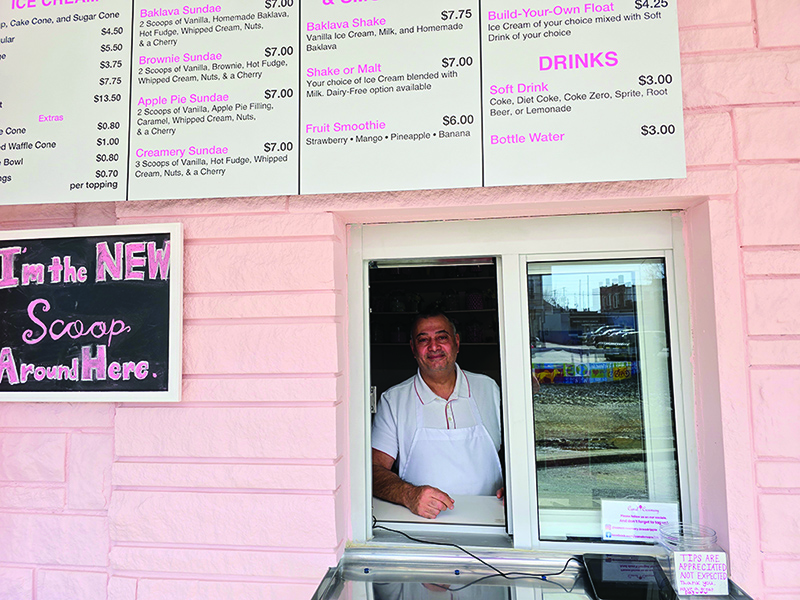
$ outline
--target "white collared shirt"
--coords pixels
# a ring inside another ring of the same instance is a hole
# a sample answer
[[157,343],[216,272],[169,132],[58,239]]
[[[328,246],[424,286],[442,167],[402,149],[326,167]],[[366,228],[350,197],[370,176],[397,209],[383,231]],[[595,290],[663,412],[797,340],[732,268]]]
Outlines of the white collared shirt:
[[440,398],[427,386],[419,373],[405,381],[391,388],[382,394],[372,428],[372,447],[396,459],[401,455],[405,456],[416,430],[416,406],[421,404],[424,423],[420,427],[439,429],[455,429],[475,426],[475,422],[468,400],[470,393],[475,401],[484,424],[497,450],[499,450],[501,441],[500,418],[500,391],[495,381],[484,375],[462,371],[456,364],[457,376],[454,391],[448,399]]

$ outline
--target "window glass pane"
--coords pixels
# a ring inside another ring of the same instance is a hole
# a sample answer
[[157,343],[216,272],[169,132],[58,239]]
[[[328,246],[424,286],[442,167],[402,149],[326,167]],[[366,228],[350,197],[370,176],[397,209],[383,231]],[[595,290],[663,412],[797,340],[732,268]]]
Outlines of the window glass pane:
[[535,443],[540,539],[601,539],[601,500],[679,502],[679,491],[670,370],[665,284],[665,265],[663,259],[549,263],[529,263],[527,272],[531,345]]

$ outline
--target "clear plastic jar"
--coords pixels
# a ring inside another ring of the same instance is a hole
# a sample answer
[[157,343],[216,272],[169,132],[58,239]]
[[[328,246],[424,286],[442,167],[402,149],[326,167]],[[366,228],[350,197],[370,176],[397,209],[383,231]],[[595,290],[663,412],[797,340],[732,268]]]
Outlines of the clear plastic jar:
[[727,555],[717,543],[717,534],[712,528],[698,524],[684,523],[662,525],[659,531],[660,543],[667,550],[671,580],[674,588],[681,598],[698,598],[711,595],[728,595],[727,574]]

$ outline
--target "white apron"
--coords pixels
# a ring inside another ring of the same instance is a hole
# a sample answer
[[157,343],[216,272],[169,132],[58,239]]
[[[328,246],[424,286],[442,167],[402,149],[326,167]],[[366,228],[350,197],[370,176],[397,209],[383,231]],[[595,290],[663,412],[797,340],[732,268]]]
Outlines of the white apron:
[[437,488],[451,495],[475,495],[494,496],[503,483],[500,461],[493,442],[484,425],[475,401],[470,393],[468,401],[474,417],[475,425],[467,428],[451,429],[424,428],[421,402],[416,404],[416,415],[417,427],[408,453],[408,457],[399,474],[401,479],[416,486],[429,485]]

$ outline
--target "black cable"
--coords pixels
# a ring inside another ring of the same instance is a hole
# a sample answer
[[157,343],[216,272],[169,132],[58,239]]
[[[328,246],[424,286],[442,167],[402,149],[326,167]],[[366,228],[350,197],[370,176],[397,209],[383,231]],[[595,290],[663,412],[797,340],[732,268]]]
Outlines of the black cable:
[[581,565],[579,560],[574,557],[570,557],[565,563],[563,568],[559,571],[555,573],[534,574],[518,572],[498,573],[484,576],[469,583],[455,588],[447,588],[451,591],[459,591],[476,584],[491,578],[500,577],[512,581],[520,579],[541,579],[542,581],[556,585],[566,591],[571,592],[560,583],[547,579],[547,577],[557,576],[565,572],[570,562],[574,561]]
[[499,577],[502,575],[496,574],[487,575],[479,578],[461,586],[455,587],[450,587],[440,584],[432,584],[444,590],[455,592],[461,591],[466,588],[479,583],[488,579]]
[[[381,529],[402,535],[410,540],[418,543],[453,547],[468,555],[496,573],[484,576],[462,586],[454,588],[446,588],[452,591],[459,591],[483,581],[491,578],[500,577],[511,580],[530,578],[542,579],[544,581],[549,581],[545,578],[561,575],[567,570],[570,562],[574,561],[580,565],[583,564],[575,557],[570,557],[564,564],[563,568],[559,572],[537,574],[521,572],[504,572],[461,546],[454,543],[419,539],[409,535],[407,533],[377,524],[377,520],[373,515],[373,529]],[[566,590],[563,586],[556,582],[549,582],[553,583]]]
[[377,520],[373,516],[373,529],[383,529],[391,532],[400,534],[412,541],[419,543],[436,545],[454,547],[467,554],[494,571],[498,574],[496,575],[505,577],[505,573],[464,548],[454,543],[432,541],[415,538],[401,531],[395,530],[381,525],[377,525]]
[[[574,557],[570,557],[565,564],[564,569],[558,573],[554,574],[544,574],[540,575],[516,573],[505,573],[503,577],[512,581],[519,579],[532,578],[542,579],[546,583],[556,585],[569,594],[574,587],[574,582],[572,587],[568,589],[560,583],[545,578],[547,577],[557,575],[565,571],[570,561],[575,561],[581,563]],[[440,584],[433,584],[448,590],[456,592],[460,591],[466,588],[492,578],[501,577],[501,574],[496,574],[486,575],[461,586],[455,587],[446,587]],[[517,575],[512,577],[509,575]]]

